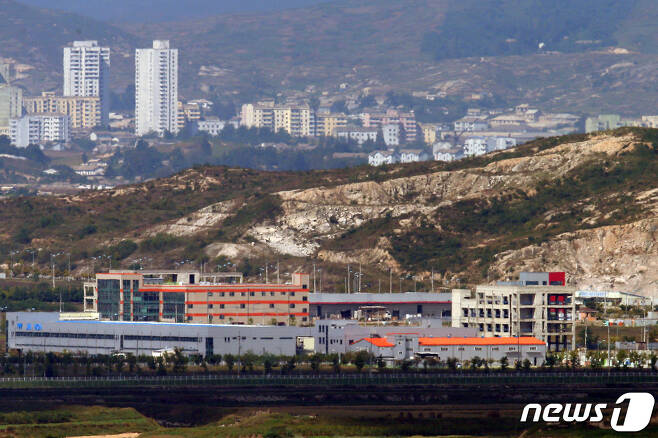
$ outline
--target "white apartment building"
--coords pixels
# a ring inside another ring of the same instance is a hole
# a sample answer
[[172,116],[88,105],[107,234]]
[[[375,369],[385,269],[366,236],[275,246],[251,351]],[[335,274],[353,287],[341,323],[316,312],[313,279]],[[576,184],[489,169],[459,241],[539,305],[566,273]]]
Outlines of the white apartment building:
[[3,130],[9,130],[10,120],[16,118],[22,117],[23,97],[22,89],[8,84],[9,83],[0,83],[0,133]]
[[454,130],[460,132],[468,132],[483,131],[488,129],[488,124],[486,120],[483,116],[466,116],[454,122]]
[[383,126],[382,127],[382,133],[384,142],[388,146],[398,146],[400,143],[400,129],[399,124],[388,124]]
[[435,161],[439,161],[450,162],[455,160],[456,159],[456,155],[452,153],[448,152],[440,151],[436,151],[433,155]]
[[368,164],[372,166],[379,166],[385,164],[392,164],[400,162],[400,155],[391,149],[387,151],[374,151],[369,154],[368,159]]
[[207,133],[212,136],[217,136],[223,130],[226,125],[225,121],[221,120],[217,117],[207,117],[203,120],[197,121],[197,127],[198,131]]
[[482,337],[507,337],[512,336],[535,337],[547,343],[549,348],[556,351],[574,348],[575,344],[575,289],[567,286],[536,286],[506,285],[502,286],[480,285],[473,291],[466,289],[453,289],[452,294],[452,326],[476,328]]
[[241,124],[248,128],[268,128],[275,132],[283,130],[294,136],[304,137],[311,135],[311,111],[309,105],[276,105],[272,102],[265,102],[254,104],[243,104],[241,110]]
[[16,119],[12,119],[10,125],[10,135],[11,143],[17,147],[24,148],[30,145],[40,145],[49,142],[68,142],[70,139],[70,120],[68,116],[57,114],[41,114],[39,115],[29,115]]
[[342,128],[336,128],[334,131],[335,137],[345,140],[349,139],[354,140],[360,145],[364,143],[369,140],[375,142],[377,139],[377,128],[365,128],[359,127],[350,126]]
[[429,156],[425,151],[418,149],[401,149],[400,152],[400,163],[407,163],[425,161],[427,160]]
[[463,151],[464,151],[464,156],[470,157],[471,156],[476,156],[483,155],[487,153],[487,140],[483,137],[470,137],[465,140]]
[[71,47],[65,47],[63,55],[63,76],[64,80],[63,95],[69,97],[98,97],[100,101],[101,123],[106,126],[109,122],[109,91],[110,47],[99,47],[98,41],[74,41]]
[[173,133],[178,133],[177,113],[178,95],[178,50],[170,48],[169,40],[153,40],[153,48],[141,49],[136,49],[135,65],[136,103],[135,113],[136,135],[141,136],[155,131],[160,137],[167,131]]

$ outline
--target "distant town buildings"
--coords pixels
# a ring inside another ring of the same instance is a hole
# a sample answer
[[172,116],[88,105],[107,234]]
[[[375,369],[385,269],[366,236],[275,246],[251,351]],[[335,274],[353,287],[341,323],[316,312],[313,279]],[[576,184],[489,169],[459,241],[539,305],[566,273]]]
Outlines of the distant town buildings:
[[336,128],[334,131],[335,136],[340,139],[346,140],[350,139],[356,141],[360,145],[368,141],[376,142],[377,138],[378,130],[377,128],[367,128],[351,126],[341,128]]
[[275,105],[274,102],[262,102],[255,104],[243,104],[241,110],[241,124],[248,128],[268,128],[275,132],[280,131],[284,131],[293,136],[311,136],[311,111],[309,105]]
[[101,99],[98,97],[56,96],[54,92],[43,92],[39,97],[28,97],[24,99],[25,111],[29,114],[59,114],[69,116],[72,129],[90,129],[101,124],[102,115],[101,110]]
[[371,152],[368,156],[368,164],[372,166],[380,166],[386,164],[392,164],[400,162],[400,154],[392,150],[380,150]]
[[74,41],[71,47],[65,47],[63,55],[63,76],[64,82],[63,95],[67,97],[97,97],[100,101],[100,123],[106,125],[109,120],[109,93],[110,47],[100,47],[97,41]]
[[10,120],[12,119],[21,117],[22,113],[23,97],[22,89],[11,85],[7,83],[0,83],[0,135],[9,135]]
[[39,115],[28,115],[15,119],[11,119],[10,134],[10,139],[12,144],[17,147],[24,148],[30,145],[40,145],[47,142],[68,142],[70,139],[70,120],[68,116],[57,114],[41,114]]
[[183,103],[179,101],[177,104],[178,129],[179,131],[183,129],[187,123],[194,123],[202,118],[201,105],[200,107],[199,103],[193,102]]
[[407,163],[424,161],[428,160],[429,156],[424,150],[418,149],[400,149],[400,163]]
[[347,127],[347,116],[343,113],[318,112],[314,114],[313,125],[313,130],[312,128],[313,135],[320,137],[329,137],[334,136],[336,130]]
[[596,117],[588,117],[585,122],[585,131],[588,133],[599,131],[616,129],[616,128],[628,126],[633,127],[641,127],[658,128],[658,116],[645,115],[640,117],[639,119],[627,118],[623,118],[617,114],[602,114]]
[[217,117],[207,117],[203,120],[199,120],[197,123],[197,128],[199,132],[203,132],[207,133],[212,136],[217,136],[223,130],[226,125],[226,122],[221,120]]
[[[417,123],[413,111],[409,112],[402,112],[392,109],[390,109],[384,112],[365,112],[361,114],[362,126],[367,127],[384,128],[385,126],[396,125],[398,126],[398,137],[399,135],[400,129],[404,131],[404,140],[407,142],[412,142],[416,140],[417,136]],[[387,137],[385,133],[383,137]]]
[[388,124],[381,127],[384,143],[388,146],[398,146],[400,143],[400,128],[399,124]]
[[166,132],[177,133],[179,129],[178,118],[178,50],[170,48],[170,43],[166,40],[154,40],[152,48],[136,49],[135,65],[136,69],[135,73],[136,99],[135,113],[136,135],[141,136],[153,132],[161,136]]

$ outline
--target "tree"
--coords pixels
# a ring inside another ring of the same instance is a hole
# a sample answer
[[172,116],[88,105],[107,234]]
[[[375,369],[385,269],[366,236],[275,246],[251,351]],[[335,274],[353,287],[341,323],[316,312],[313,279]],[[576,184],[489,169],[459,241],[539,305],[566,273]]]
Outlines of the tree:
[[617,363],[616,362],[616,367],[623,366],[625,370],[627,368],[629,364],[627,360],[629,357],[628,352],[625,350],[619,350],[617,353],[616,357]]
[[410,369],[411,365],[411,361],[407,360],[403,360],[400,365],[401,370],[404,372],[408,372]]
[[321,362],[321,355],[317,353],[313,355],[312,355],[310,359],[311,368],[316,374],[319,370]]
[[333,353],[331,356],[332,366],[334,373],[339,374],[340,374],[341,370],[341,368],[339,358],[337,354]]
[[470,364],[471,369],[478,370],[482,363],[482,359],[478,356],[476,356],[471,359]]
[[232,372],[235,362],[235,357],[231,354],[226,354],[228,355],[224,355],[224,361],[226,364],[227,368],[229,372]]
[[574,370],[580,367],[580,356],[578,351],[577,350],[573,350],[569,352],[569,364],[570,368],[574,369]]
[[183,354],[180,348],[175,348],[173,358],[173,372],[176,374],[183,374],[187,366],[188,361],[188,357]]
[[654,371],[656,371],[656,364],[658,361],[658,356],[656,356],[656,354],[652,352],[649,359],[650,359],[651,370]]
[[452,371],[456,371],[457,367],[458,360],[455,358],[448,358],[447,361],[448,368]]
[[509,360],[507,356],[503,356],[500,360],[499,363],[500,363],[500,367],[502,371],[506,371],[509,365]]
[[527,372],[528,371],[529,371],[531,367],[531,363],[529,359],[527,357],[523,362],[523,370]]
[[554,354],[550,353],[549,352],[546,356],[545,364],[550,368],[548,369],[552,370],[556,364],[556,357]]
[[357,369],[358,372],[361,372],[366,363],[366,359],[362,353],[365,353],[367,356],[367,352],[363,351],[360,351],[356,356],[354,360],[354,364]]

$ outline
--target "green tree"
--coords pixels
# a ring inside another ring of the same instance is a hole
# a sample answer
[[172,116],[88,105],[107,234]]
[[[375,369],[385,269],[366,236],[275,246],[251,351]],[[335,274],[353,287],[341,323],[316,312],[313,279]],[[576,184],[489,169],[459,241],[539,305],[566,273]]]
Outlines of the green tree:
[[509,360],[507,356],[503,356],[499,361],[501,370],[504,371],[506,371],[509,366]]
[[223,358],[229,372],[232,372],[233,368],[235,364],[235,358],[232,354],[228,354],[223,356]]

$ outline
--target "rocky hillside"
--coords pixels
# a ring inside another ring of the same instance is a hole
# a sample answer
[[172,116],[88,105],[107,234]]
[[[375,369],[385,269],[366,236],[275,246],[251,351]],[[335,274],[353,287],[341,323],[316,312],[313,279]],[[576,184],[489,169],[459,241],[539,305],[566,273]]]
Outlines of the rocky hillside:
[[79,270],[89,269],[90,257],[106,254],[125,267],[145,259],[152,265],[173,265],[174,261],[222,263],[242,261],[244,270],[257,274],[253,267],[280,257],[291,268],[308,268],[312,262],[320,264],[339,286],[346,263],[360,263],[374,276],[388,276],[388,269],[427,280],[430,271],[438,272],[445,284],[483,281],[515,277],[522,270],[566,270],[573,284],[658,294],[658,130],[626,129],[591,136],[579,135],[537,140],[514,149],[449,164],[431,162],[375,168],[365,167],[327,171],[273,173],[214,167],[196,168],[169,178],[102,192],[86,192],[70,197],[23,198],[3,201],[0,211],[2,249],[5,254],[12,249],[34,247],[71,251]]

